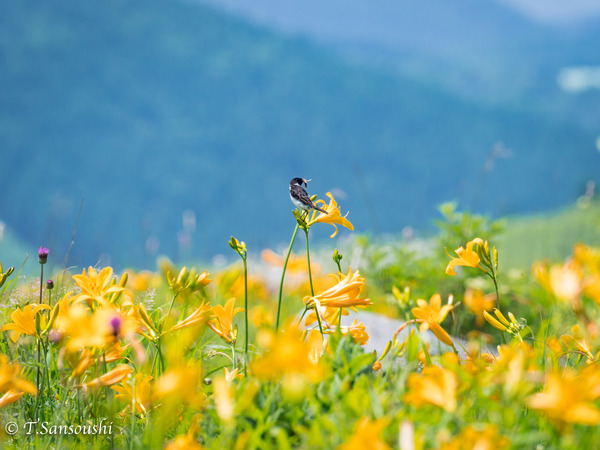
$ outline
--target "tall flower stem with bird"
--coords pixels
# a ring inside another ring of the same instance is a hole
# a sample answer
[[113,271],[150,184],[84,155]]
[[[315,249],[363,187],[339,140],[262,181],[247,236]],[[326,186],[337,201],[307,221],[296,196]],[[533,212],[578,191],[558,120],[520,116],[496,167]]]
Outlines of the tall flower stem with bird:
[[292,236],[285,260],[282,273],[279,290],[278,305],[276,323],[276,331],[278,331],[279,326],[284,279],[288,261],[297,235],[298,229],[302,226],[306,233],[307,241],[307,252],[309,276],[311,288],[311,294],[314,295],[311,273],[310,264],[307,221],[305,220],[310,212],[314,210],[327,214],[327,212],[315,205],[302,186],[307,186],[307,182],[311,180],[297,177],[291,180],[289,186],[290,197],[293,203],[298,209],[294,214],[297,220],[297,223]]
[[297,233],[301,224],[297,223],[294,230],[288,249],[286,257],[284,263],[280,283],[279,289],[278,304],[276,322],[276,333],[279,327],[281,306],[283,289],[284,280],[287,266],[289,259]]

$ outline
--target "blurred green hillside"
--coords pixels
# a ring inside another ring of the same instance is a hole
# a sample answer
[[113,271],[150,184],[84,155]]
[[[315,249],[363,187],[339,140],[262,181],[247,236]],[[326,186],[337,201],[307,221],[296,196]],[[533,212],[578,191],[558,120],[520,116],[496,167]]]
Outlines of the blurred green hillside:
[[[331,190],[358,231],[395,232],[406,226],[427,226],[435,214],[435,205],[450,199],[492,215],[544,210],[564,205],[582,193],[587,180],[597,177],[598,157],[592,132],[540,111],[533,112],[516,105],[499,108],[470,102],[422,80],[350,63],[330,51],[300,38],[285,37],[199,5],[176,1],[153,0],[141,1],[109,0],[97,3],[60,0],[49,2],[24,1],[0,3],[0,134],[2,195],[0,199],[0,217],[22,239],[36,247],[43,244],[64,256],[83,202],[71,263],[152,266],[158,252],[178,260],[229,252],[227,241],[232,234],[257,249],[287,241],[294,225],[288,193],[289,179],[300,176],[313,179],[308,190],[322,198]],[[327,239],[329,229],[314,232],[314,239]],[[492,148],[511,150],[494,154]]]

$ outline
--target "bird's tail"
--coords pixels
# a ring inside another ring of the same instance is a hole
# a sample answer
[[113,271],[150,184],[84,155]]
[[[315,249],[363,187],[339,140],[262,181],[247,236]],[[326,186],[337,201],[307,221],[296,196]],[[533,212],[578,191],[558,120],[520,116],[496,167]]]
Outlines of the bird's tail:
[[317,210],[325,214],[328,214],[328,212],[318,207],[319,206],[314,205]]

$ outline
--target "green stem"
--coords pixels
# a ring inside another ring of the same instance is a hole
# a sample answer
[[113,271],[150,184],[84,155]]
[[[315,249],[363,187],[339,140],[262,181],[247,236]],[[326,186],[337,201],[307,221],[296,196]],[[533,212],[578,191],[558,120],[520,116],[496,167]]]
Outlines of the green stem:
[[335,261],[338,268],[338,270],[341,274],[342,271],[341,266],[339,262],[340,261]]
[[[37,338],[38,336],[37,345],[37,358],[36,381],[36,387],[39,395],[40,391],[40,341],[41,337],[39,336],[40,330],[40,318],[39,314],[42,312],[38,312],[36,315],[36,332],[38,333]],[[43,271],[44,265],[40,263],[41,271],[40,279],[39,300],[39,304],[43,304]]]
[[305,306],[305,308],[298,322],[298,325],[299,327],[306,313],[311,308],[309,308]]
[[487,272],[493,282],[495,287],[495,291],[497,296],[497,304],[499,308],[500,306],[500,300],[498,286],[496,279],[495,273],[493,270],[492,273]]
[[245,338],[244,361],[244,375],[247,376],[247,368],[249,360],[248,357],[248,337],[249,333],[248,314],[248,295],[247,272],[247,261],[245,257],[243,257],[244,271],[244,283],[245,305]]
[[285,274],[288,262],[294,242],[298,231],[300,226],[299,223],[297,223],[292,236],[283,268],[280,284],[279,293],[277,314],[276,325],[276,333],[279,327],[281,306],[282,298],[283,287]]
[[[307,262],[308,268],[309,281],[310,285],[311,295],[313,297],[315,296],[312,279],[311,265],[310,260],[309,239],[308,228],[304,228],[306,239]],[[315,303],[315,311],[317,318],[318,323],[320,332],[322,336],[324,335],[320,315],[317,307]]]
[[303,230],[305,231],[306,241],[307,258],[308,270],[311,293],[311,296],[314,297],[314,291],[312,279],[311,266],[310,259],[309,240],[308,229],[306,228]]
[[316,314],[319,327],[320,332],[323,337],[324,335],[321,320],[317,305],[315,303],[315,309],[314,309]]
[[134,448],[135,425],[136,403],[136,381],[135,376],[132,380],[132,393],[131,406],[130,404],[131,410],[131,414],[130,435],[130,449]]

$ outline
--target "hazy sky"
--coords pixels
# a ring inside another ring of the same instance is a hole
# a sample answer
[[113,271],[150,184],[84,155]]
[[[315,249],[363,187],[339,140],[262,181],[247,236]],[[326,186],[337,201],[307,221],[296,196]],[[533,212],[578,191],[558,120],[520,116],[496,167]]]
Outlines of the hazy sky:
[[498,0],[498,1],[512,6],[524,13],[540,21],[558,23],[566,23],[580,20],[600,15],[600,1],[596,0]]

